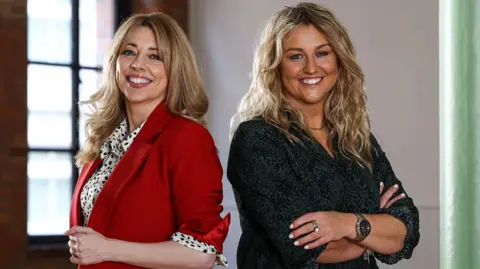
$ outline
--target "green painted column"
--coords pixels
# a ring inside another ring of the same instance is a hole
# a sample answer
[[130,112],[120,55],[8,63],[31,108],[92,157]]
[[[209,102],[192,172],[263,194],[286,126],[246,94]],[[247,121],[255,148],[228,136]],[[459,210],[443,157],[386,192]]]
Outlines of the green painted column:
[[440,40],[440,190],[440,257],[441,269],[480,269],[480,263],[480,0],[440,0],[440,26],[439,30]]

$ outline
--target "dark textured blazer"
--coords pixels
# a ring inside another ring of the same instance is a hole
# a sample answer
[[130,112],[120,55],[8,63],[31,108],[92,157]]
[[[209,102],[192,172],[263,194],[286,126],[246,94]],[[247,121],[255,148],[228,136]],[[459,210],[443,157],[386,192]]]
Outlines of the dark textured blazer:
[[[233,188],[240,216],[242,235],[238,246],[237,259],[238,269],[269,269],[292,268],[304,269],[331,268],[342,269],[377,268],[376,259],[392,265],[402,259],[410,258],[419,241],[419,213],[412,200],[408,195],[396,202],[389,209],[380,209],[379,183],[384,182],[386,190],[397,183],[400,187],[397,193],[405,192],[400,181],[396,177],[386,156],[373,136],[371,138],[374,157],[373,162],[373,173],[342,157],[338,152],[337,139],[333,139],[335,158],[331,158],[326,151],[319,143],[310,140],[292,130],[303,143],[292,143],[275,127],[260,118],[240,123],[232,139],[228,163],[227,176]],[[291,231],[289,226],[292,221],[308,212],[331,211],[371,214],[385,213],[396,217],[406,225],[407,231],[403,250],[390,256],[376,253],[367,261],[360,257],[354,260],[336,264],[319,264],[315,262],[327,245],[309,250],[294,245],[292,239],[287,238]]]

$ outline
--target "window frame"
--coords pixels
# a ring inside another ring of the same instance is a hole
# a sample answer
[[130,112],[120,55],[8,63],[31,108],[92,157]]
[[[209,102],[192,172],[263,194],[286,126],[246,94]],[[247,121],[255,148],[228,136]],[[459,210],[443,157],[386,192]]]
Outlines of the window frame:
[[[79,175],[79,170],[76,166],[73,158],[80,148],[79,141],[79,120],[80,113],[78,103],[80,91],[79,91],[81,83],[80,74],[81,70],[92,70],[98,73],[101,72],[101,66],[82,66],[80,63],[80,0],[71,0],[71,39],[72,43],[71,52],[71,61],[69,64],[38,61],[32,61],[28,59],[27,66],[31,64],[46,66],[65,67],[70,68],[71,72],[72,89],[71,112],[71,123],[72,143],[70,148],[53,148],[27,147],[27,157],[30,152],[38,152],[43,153],[47,152],[68,153],[72,156],[71,176],[71,190],[70,194],[72,195]],[[48,245],[58,245],[65,248],[69,238],[61,234],[55,235],[31,235],[26,231],[27,235],[28,245],[34,247]],[[118,28],[122,21],[132,13],[131,0],[113,0],[114,31]]]

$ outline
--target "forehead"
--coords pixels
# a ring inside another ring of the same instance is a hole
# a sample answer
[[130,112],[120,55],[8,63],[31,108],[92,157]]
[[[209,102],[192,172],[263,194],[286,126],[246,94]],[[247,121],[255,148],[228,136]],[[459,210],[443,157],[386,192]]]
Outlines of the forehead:
[[149,27],[145,26],[141,26],[133,29],[127,34],[124,41],[125,41],[125,45],[129,43],[134,43],[139,46],[144,45],[153,46],[157,46],[157,42],[155,34]]
[[312,25],[301,25],[294,30],[287,36],[286,36],[282,42],[285,48],[290,47],[296,47],[300,48],[311,47],[316,47],[320,45],[328,43],[328,41],[324,34],[318,30]]

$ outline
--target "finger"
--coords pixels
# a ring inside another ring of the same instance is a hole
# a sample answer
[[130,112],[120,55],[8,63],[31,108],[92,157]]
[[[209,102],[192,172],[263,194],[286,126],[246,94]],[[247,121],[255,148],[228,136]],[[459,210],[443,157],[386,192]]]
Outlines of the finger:
[[[315,226],[310,222],[296,229],[291,233],[290,232],[289,238],[292,239],[297,238],[301,236],[305,235],[312,232],[315,232]],[[316,231],[318,232],[318,227]]]
[[381,196],[380,203],[380,207],[383,208],[395,193],[398,189],[398,185],[396,183],[395,185],[391,187]]
[[399,195],[389,201],[385,206],[385,208],[389,208],[392,204],[399,200],[403,198],[405,198],[405,194],[403,193]]
[[311,222],[311,221],[315,220],[314,217],[315,214],[311,213],[308,213],[298,218],[291,223],[290,227],[291,229],[295,229],[307,223],[307,222]]
[[383,182],[380,182],[380,194],[384,193],[383,192],[384,186]]
[[73,247],[69,248],[69,250],[70,254],[76,257],[80,257],[80,255],[79,251],[76,247]]
[[303,246],[318,239],[323,236],[324,236],[322,233],[318,232],[312,232],[314,233],[310,233],[296,240],[294,243],[295,246]]
[[71,248],[75,248],[77,246],[77,242],[73,240],[69,240],[68,242],[68,246]]
[[65,233],[67,235],[72,235],[76,233],[81,233],[85,234],[90,233],[93,231],[92,229],[88,227],[78,226],[74,226]]
[[304,246],[305,249],[313,249],[321,246],[331,241],[328,235],[326,235],[321,237],[320,237],[316,240],[312,242],[311,242]]
[[70,259],[71,263],[79,265],[81,265],[81,259],[75,256],[71,256]]
[[73,235],[69,236],[69,240],[72,241],[74,241],[74,243],[78,244],[80,240],[81,237],[83,237],[83,234],[75,234],[77,235]]

